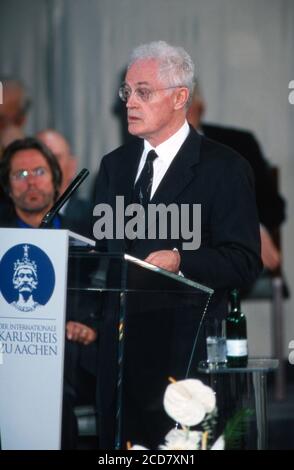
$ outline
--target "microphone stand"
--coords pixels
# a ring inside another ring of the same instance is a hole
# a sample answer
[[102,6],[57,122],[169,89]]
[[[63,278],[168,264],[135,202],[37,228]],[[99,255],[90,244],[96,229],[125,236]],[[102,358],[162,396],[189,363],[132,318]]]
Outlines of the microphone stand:
[[42,220],[38,228],[47,228],[63,206],[77,189],[84,180],[89,174],[89,170],[84,168],[74,179],[67,188],[64,192],[58,199],[52,207],[45,215]]

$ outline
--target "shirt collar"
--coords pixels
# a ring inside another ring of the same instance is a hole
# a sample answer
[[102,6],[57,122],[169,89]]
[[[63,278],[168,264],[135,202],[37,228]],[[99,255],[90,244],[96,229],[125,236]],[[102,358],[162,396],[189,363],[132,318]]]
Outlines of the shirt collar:
[[[51,227],[55,229],[60,229],[61,227],[61,220],[59,216],[57,214],[57,217],[56,215],[51,223]],[[18,216],[16,221],[19,228],[37,228],[30,225],[25,222]]]
[[159,159],[168,157],[174,157],[178,152],[180,148],[186,139],[190,131],[190,128],[186,119],[184,123],[179,130],[168,139],[160,144],[156,148],[152,147],[150,143],[146,140],[144,140],[144,153],[147,155],[150,150],[155,150],[159,158]]

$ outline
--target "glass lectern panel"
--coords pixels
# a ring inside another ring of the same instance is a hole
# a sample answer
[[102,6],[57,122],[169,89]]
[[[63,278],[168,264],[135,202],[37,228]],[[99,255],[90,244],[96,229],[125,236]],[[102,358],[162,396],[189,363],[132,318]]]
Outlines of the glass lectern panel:
[[[162,442],[165,435],[175,424],[166,415],[163,408],[163,395],[170,376],[177,380],[195,376],[199,360],[204,359],[205,350],[204,333],[201,327],[213,290],[201,284],[158,268],[128,255],[120,254],[103,254],[92,251],[75,251],[69,253],[68,286],[69,292],[74,292],[81,296],[94,294],[100,307],[103,320],[103,332],[100,339],[103,359],[99,372],[100,381],[109,383],[108,393],[101,397],[101,407],[113,406],[113,419],[116,418],[114,448],[124,448],[126,441],[137,442],[153,448]],[[111,388],[115,388],[115,399],[111,402]]]

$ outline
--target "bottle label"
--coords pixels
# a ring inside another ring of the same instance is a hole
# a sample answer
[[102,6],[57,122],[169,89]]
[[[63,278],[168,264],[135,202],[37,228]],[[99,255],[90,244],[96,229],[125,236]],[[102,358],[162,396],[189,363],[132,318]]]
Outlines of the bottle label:
[[226,341],[227,349],[227,356],[238,357],[246,356],[248,355],[248,351],[247,340],[245,339],[239,340],[241,339],[236,339],[234,340],[228,340]]

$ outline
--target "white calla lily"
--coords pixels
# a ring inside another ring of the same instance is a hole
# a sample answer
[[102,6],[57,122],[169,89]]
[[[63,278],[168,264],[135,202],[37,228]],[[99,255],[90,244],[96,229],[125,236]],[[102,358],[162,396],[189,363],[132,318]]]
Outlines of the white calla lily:
[[214,392],[211,388],[203,384],[200,380],[194,379],[188,379],[172,383],[167,388],[164,397],[164,407],[166,412],[170,417],[183,426],[193,426],[198,424],[203,420],[206,413],[212,412],[215,407],[216,401]]
[[130,450],[132,451],[137,450],[149,450],[149,449],[143,446],[135,444],[136,445],[134,445],[127,450]]

